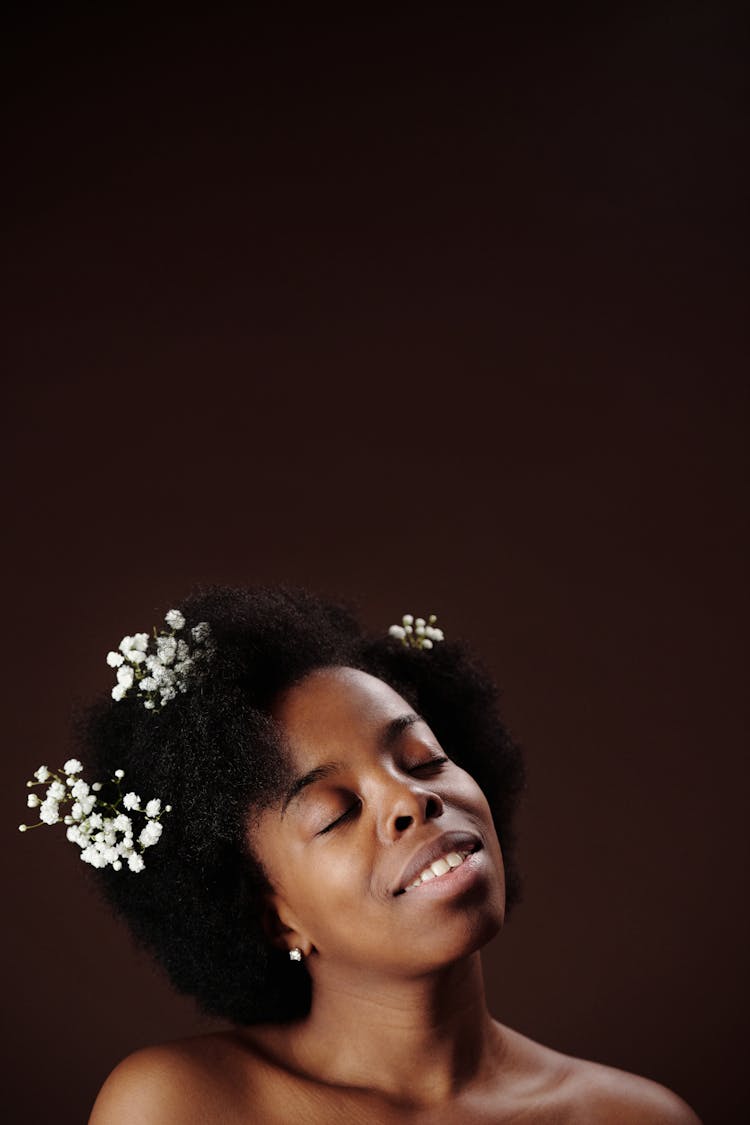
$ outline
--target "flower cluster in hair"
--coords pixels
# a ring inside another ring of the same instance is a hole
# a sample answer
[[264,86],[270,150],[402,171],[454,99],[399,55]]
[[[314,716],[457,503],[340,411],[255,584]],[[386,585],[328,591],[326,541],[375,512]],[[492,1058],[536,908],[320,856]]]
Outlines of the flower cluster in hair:
[[[27,802],[28,808],[39,808],[39,821],[32,825],[21,824],[18,829],[23,832],[43,824],[51,825],[62,822],[67,826],[67,839],[81,848],[81,860],[97,868],[110,867],[119,872],[125,861],[131,872],[138,873],[144,869],[143,851],[157,843],[162,833],[161,815],[172,810],[170,804],[163,807],[159,798],[150,799],[142,808],[140,797],[133,792],[122,793],[123,770],[117,769],[111,782],[116,788],[116,794],[111,802],[98,795],[103,787],[99,781],[90,785],[80,776],[83,766],[77,759],[69,759],[59,772],[50,771],[45,765],[38,768],[27,787],[48,784],[43,800],[35,792],[28,795]],[[132,814],[140,814],[146,821],[137,836]],[[60,807],[68,803],[69,812],[61,816]]]
[[410,614],[404,614],[401,625],[391,625],[388,631],[389,635],[401,640],[404,646],[420,649],[432,649],[434,641],[444,641],[444,635],[442,630],[436,627],[437,618],[434,614],[429,616],[427,620],[421,617],[415,618]]
[[[188,632],[192,642],[175,634],[185,629],[185,618],[179,610],[172,609],[164,616],[168,630],[154,631],[152,639],[147,632],[123,637],[118,647],[120,651],[110,651],[107,655],[107,663],[116,670],[117,681],[111,692],[113,699],[120,702],[133,687],[147,710],[154,710],[158,704],[161,708],[178,694],[186,691],[198,664],[212,652],[213,646],[208,623],[202,621]],[[149,652],[149,645],[153,639],[154,649]]]

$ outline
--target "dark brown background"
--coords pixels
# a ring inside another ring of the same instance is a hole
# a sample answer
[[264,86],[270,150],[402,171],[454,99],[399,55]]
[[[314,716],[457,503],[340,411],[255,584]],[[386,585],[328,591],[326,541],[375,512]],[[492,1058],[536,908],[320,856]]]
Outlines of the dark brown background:
[[11,36],[10,128],[5,144],[8,359],[4,484],[8,534],[3,641],[8,731],[3,809],[6,867],[6,1120],[81,1122],[106,1072],[131,1048],[210,1026],[170,991],[90,895],[74,850],[48,830],[19,837],[27,778],[38,764],[64,761],[71,700],[105,690],[112,676],[102,657],[124,632],[148,628],[197,581],[296,582],[358,599],[368,625],[384,629],[403,612],[437,612],[447,632],[473,642],[504,684],[506,718],[527,748],[531,783],[523,824],[526,901],[486,957],[493,1012],[548,1045],[648,1075],[676,1089],[711,1123],[744,1119],[747,762],[742,742],[746,532],[740,501],[745,466],[740,267],[743,44],[739,19],[721,3],[575,8],[502,21],[491,6],[408,7],[345,20],[281,9],[187,25],[120,7],[118,16],[17,17]]

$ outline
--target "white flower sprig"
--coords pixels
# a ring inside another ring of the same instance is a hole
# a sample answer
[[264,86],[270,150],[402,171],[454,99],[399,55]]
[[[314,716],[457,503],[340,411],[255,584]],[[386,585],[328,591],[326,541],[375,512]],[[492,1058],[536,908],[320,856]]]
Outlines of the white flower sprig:
[[[185,628],[185,618],[179,610],[171,609],[164,617],[169,630],[153,631],[153,638],[146,632],[123,637],[118,647],[119,651],[110,651],[107,655],[107,663],[116,670],[117,681],[111,692],[113,699],[120,702],[134,686],[148,711],[164,705],[174,698],[178,692],[184,693],[197,665],[214,651],[208,622],[201,622],[190,630],[191,642],[183,638],[177,638],[176,634]],[[155,651],[148,652],[152,638],[154,643]]]
[[391,625],[388,631],[390,636],[400,639],[404,646],[420,649],[432,649],[434,641],[444,641],[444,635],[442,630],[436,627],[436,615],[430,615],[427,620],[421,617],[415,618],[410,614],[405,614],[402,618],[402,625]]
[[[162,832],[161,815],[172,811],[170,804],[163,807],[159,798],[152,799],[142,808],[140,797],[133,792],[122,794],[123,770],[117,769],[111,782],[117,786],[117,796],[112,803],[98,796],[103,784],[95,782],[90,786],[79,776],[83,767],[77,759],[69,759],[58,773],[41,765],[27,785],[30,789],[51,781],[42,800],[35,792],[27,795],[28,808],[39,808],[39,821],[33,825],[20,824],[19,831],[23,832],[43,824],[51,825],[62,822],[67,826],[67,839],[81,848],[80,859],[96,868],[111,866],[117,871],[121,871],[124,861],[132,872],[137,873],[144,869],[143,851],[158,842]],[[145,823],[137,836],[132,817],[125,814],[122,809],[145,816]],[[71,806],[69,812],[62,816],[59,808],[67,803]]]

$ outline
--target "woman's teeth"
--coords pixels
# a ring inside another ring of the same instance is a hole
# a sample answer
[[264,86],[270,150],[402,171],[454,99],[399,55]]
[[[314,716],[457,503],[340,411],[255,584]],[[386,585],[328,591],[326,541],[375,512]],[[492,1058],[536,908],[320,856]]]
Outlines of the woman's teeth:
[[439,877],[461,864],[471,852],[470,850],[459,852],[451,852],[433,862],[422,871],[415,881],[410,884],[407,889],[420,886],[423,883]]

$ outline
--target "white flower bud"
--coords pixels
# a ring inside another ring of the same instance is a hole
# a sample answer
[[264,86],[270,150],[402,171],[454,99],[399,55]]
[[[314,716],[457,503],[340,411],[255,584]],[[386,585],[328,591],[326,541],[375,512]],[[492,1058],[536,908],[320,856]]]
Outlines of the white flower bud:
[[134,853],[128,857],[128,866],[131,871],[136,873],[142,871],[145,865],[141,856]]
[[27,831],[27,827],[24,823],[18,826],[19,833],[20,832],[25,832]]
[[27,798],[27,806],[30,808],[34,808],[39,806],[41,802],[39,797],[35,794],[29,794]]
[[109,651],[106,658],[107,664],[111,667],[119,667],[123,663],[124,657],[119,653],[115,651]]
[[123,799],[123,806],[130,811],[140,805],[140,797],[133,792],[128,792]]
[[426,623],[424,619],[419,616],[414,623],[417,629],[424,629]]
[[46,766],[42,766],[34,772],[34,777],[40,782],[44,782],[49,778],[50,774],[49,770]]
[[116,779],[122,779],[124,776],[124,771],[121,769],[116,769],[114,775]]
[[393,625],[388,629],[389,635],[397,638],[402,639],[405,637],[405,629],[401,626],[397,625]]
[[432,649],[434,643],[428,638],[424,638],[421,643],[421,647],[425,649]]
[[409,614],[405,614],[402,618],[402,622],[404,626],[412,625],[414,621],[413,615]]

